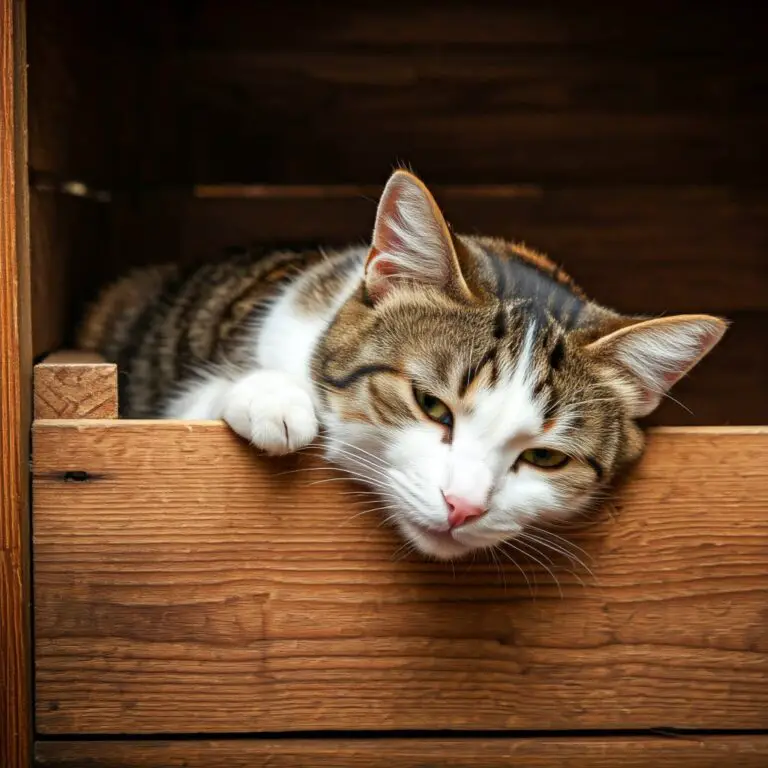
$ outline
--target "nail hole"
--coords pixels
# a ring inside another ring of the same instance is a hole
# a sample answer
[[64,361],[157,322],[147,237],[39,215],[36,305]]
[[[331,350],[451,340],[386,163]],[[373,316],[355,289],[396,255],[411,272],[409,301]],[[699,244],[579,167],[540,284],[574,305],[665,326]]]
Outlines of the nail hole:
[[89,478],[87,471],[78,470],[73,471],[66,471],[64,474],[64,480],[68,482],[86,482]]

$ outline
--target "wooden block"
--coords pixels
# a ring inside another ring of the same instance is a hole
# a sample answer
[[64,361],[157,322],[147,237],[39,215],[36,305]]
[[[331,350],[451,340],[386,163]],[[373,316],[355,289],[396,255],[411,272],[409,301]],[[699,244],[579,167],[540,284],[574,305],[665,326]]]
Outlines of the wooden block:
[[107,363],[97,354],[77,351],[64,351],[50,355],[43,363],[34,366],[34,419],[101,419],[118,418],[117,382],[117,368],[115,364]]
[[38,421],[34,427],[34,525],[37,727],[43,734],[280,731],[324,729],[525,729],[766,728],[768,705],[768,574],[768,428],[666,429],[651,433],[648,453],[614,501],[615,512],[585,527],[559,529],[549,544],[588,564],[589,570],[545,547],[517,563],[482,561],[439,564],[403,554],[399,537],[384,527],[339,473],[304,455],[277,463],[260,456],[219,423],[112,421]]
[[340,740],[336,738],[317,740],[140,741],[80,742],[38,742],[35,751],[37,768],[165,768],[178,765],[187,768],[295,768],[300,765],[315,768],[421,768],[428,765],[443,768],[614,768],[724,768],[764,768],[768,762],[768,736],[710,736],[682,735],[675,738],[652,737],[510,738],[465,738]]

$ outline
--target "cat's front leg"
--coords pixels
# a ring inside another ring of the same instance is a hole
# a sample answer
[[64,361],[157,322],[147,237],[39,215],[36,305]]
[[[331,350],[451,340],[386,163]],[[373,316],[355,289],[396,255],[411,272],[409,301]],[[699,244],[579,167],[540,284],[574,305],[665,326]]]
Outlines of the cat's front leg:
[[278,455],[295,451],[311,443],[318,434],[318,423],[310,393],[292,377],[279,371],[261,370],[249,374],[233,384],[226,397],[222,417],[234,431],[268,453]]
[[294,377],[279,371],[269,370],[256,370],[234,381],[214,379],[203,382],[182,394],[167,410],[167,416],[185,419],[223,419],[238,434],[269,454],[280,455],[295,451],[311,443],[318,434],[318,422],[311,396],[307,388]]

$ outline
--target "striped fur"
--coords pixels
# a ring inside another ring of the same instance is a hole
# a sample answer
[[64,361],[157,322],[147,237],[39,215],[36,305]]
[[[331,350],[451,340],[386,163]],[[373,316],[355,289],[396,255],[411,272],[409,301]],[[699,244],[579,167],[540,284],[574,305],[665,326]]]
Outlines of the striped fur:
[[[184,271],[170,265],[139,270],[106,289],[81,326],[80,344],[119,363],[122,412],[130,417],[224,418],[238,433],[272,454],[296,450],[312,441],[322,426],[328,458],[381,491],[391,503],[393,519],[404,535],[425,553],[445,558],[496,545],[523,533],[528,522],[568,516],[588,506],[624,466],[641,455],[644,440],[636,419],[652,411],[666,391],[716,344],[726,327],[722,320],[702,315],[652,319],[622,316],[590,300],[557,264],[528,247],[494,238],[453,234],[423,183],[402,170],[393,175],[380,201],[371,245],[334,252],[278,252],[262,256],[246,254]],[[568,458],[564,466],[548,471],[523,459],[531,449],[559,452]],[[419,403],[420,392],[438,400],[451,424],[436,422]],[[465,524],[449,526],[452,498],[478,513]]]

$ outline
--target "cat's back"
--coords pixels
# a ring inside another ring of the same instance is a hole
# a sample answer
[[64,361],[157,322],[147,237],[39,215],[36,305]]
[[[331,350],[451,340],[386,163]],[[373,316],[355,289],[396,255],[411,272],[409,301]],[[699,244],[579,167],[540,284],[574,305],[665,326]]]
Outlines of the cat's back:
[[546,311],[565,327],[574,327],[596,307],[568,273],[549,257],[520,243],[497,238],[477,236],[463,236],[462,240],[478,264],[486,289],[502,300],[527,300],[538,309]]
[[248,364],[245,338],[255,319],[282,286],[323,257],[316,252],[279,251],[267,254],[244,251],[218,261],[186,268],[170,264],[137,269],[105,288],[88,310],[80,327],[77,342],[80,348],[97,352],[118,366],[120,371],[121,407],[126,415],[142,417],[155,415],[167,390],[190,372],[210,363]]

